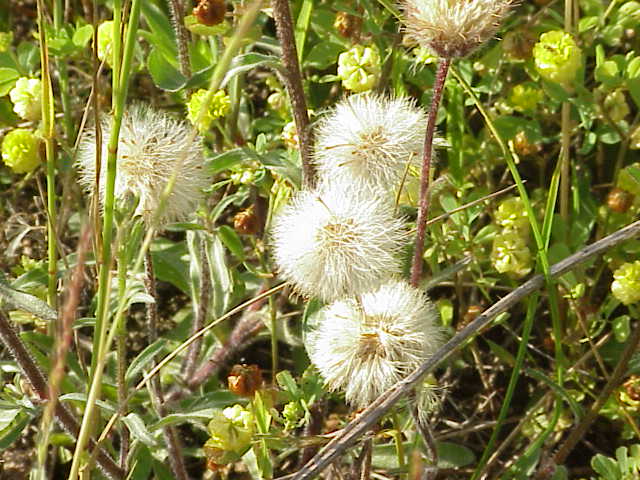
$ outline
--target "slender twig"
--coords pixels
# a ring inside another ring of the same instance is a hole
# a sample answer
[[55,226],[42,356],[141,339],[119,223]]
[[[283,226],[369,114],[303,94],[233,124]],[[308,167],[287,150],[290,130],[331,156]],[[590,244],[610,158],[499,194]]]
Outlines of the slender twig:
[[180,71],[185,77],[189,78],[191,75],[191,71],[188,48],[188,32],[184,24],[184,14],[183,7],[180,0],[169,0],[169,4],[171,15],[172,24],[176,35],[178,50],[178,57],[180,65]]
[[[386,391],[359,415],[357,419],[353,420],[306,465],[295,476],[295,480],[306,480],[316,476],[347,448],[355,443],[359,437],[369,430],[399,399],[408,394],[423,377],[430,372],[469,339],[489,325],[497,315],[508,310],[527,296],[542,287],[545,282],[545,275],[539,274],[533,277],[485,311],[444,345],[431,357],[407,377]],[[598,241],[584,248],[554,265],[550,268],[549,275],[554,278],[566,273],[590,258],[605,252],[640,233],[640,221],[637,221]]]
[[44,410],[40,427],[40,437],[38,441],[38,449],[39,467],[41,472],[45,471],[44,467],[47,453],[52,422],[58,402],[58,397],[60,386],[64,373],[67,353],[73,338],[73,331],[72,327],[80,300],[81,292],[84,281],[85,254],[89,246],[91,229],[85,228],[81,235],[78,250],[78,259],[68,291],[68,297],[63,308],[61,321],[56,332],[56,349],[52,368],[49,377],[47,398],[50,399]]
[[315,169],[312,162],[313,150],[313,133],[310,127],[309,119],[303,86],[302,76],[298,59],[294,35],[294,28],[288,0],[272,0],[273,15],[276,25],[277,35],[282,47],[282,61],[286,74],[283,78],[292,106],[294,120],[299,138],[299,142],[303,173],[303,184],[308,187],[313,186],[315,182]]
[[[147,251],[145,258],[145,271],[144,282],[146,293],[154,299],[154,303],[146,303],[146,319],[148,331],[148,340],[149,344],[153,344],[158,338],[158,298],[151,252]],[[176,479],[181,480],[188,480],[188,475],[185,468],[184,459],[181,453],[182,449],[174,426],[164,426],[162,430],[168,453],[169,463],[172,471]],[[149,392],[153,406],[157,414],[160,419],[166,417],[167,413],[164,403],[164,399],[160,383],[159,377],[155,376],[148,385]]]
[[[22,342],[10,324],[4,313],[0,309],[0,338],[14,358],[39,399],[43,401],[47,400],[49,393],[46,378],[31,356]],[[125,473],[107,453],[103,448],[99,448],[97,459],[98,464],[102,470],[110,479],[119,480],[124,479]],[[57,403],[55,410],[56,419],[69,434],[77,438],[80,428],[78,422],[64,404]],[[96,448],[96,443],[90,438],[88,442],[91,448]]]
[[425,238],[429,207],[429,191],[433,150],[433,140],[435,132],[435,127],[437,115],[441,100],[444,86],[451,61],[449,58],[442,58],[439,63],[434,84],[431,104],[428,116],[424,143],[423,160],[422,164],[420,196],[418,216],[416,228],[417,230],[414,254],[411,270],[411,284],[416,288],[419,284],[422,273],[424,244]]
[[611,376],[599,395],[594,404],[576,427],[571,432],[555,455],[553,461],[555,465],[563,464],[567,457],[575,447],[579,441],[596,418],[600,410],[611,394],[614,389],[618,387],[626,373],[629,362],[640,344],[640,327],[636,326],[636,328],[632,329],[632,333],[618,362]]

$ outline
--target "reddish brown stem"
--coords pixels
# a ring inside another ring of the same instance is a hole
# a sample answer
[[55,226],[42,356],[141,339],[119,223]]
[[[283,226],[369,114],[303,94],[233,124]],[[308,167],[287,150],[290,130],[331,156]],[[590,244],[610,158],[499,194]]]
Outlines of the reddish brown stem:
[[[31,356],[2,311],[0,311],[0,338],[13,356],[40,400],[47,400],[49,392],[46,378]],[[79,423],[65,405],[58,403],[55,408],[55,417],[65,430],[71,435],[77,438],[80,428]],[[97,454],[97,463],[105,474],[112,479],[124,479],[125,473],[107,453],[101,446]],[[89,439],[89,448],[93,449],[97,446],[94,441]]]
[[294,119],[299,139],[299,144],[303,173],[303,185],[310,187],[315,183],[315,170],[312,163],[313,145],[313,134],[310,125],[303,87],[302,76],[298,60],[297,50],[294,37],[293,24],[288,0],[272,0],[273,17],[275,21],[278,39],[281,43],[282,53],[282,61],[286,74],[282,77],[291,101]]
[[419,284],[422,272],[424,244],[429,207],[429,192],[431,168],[433,153],[433,142],[436,120],[445,82],[448,72],[451,60],[447,58],[442,58],[439,63],[433,88],[433,94],[430,108],[427,120],[427,124],[425,136],[421,180],[420,198],[417,225],[417,230],[415,248],[411,271],[411,283],[415,288]]

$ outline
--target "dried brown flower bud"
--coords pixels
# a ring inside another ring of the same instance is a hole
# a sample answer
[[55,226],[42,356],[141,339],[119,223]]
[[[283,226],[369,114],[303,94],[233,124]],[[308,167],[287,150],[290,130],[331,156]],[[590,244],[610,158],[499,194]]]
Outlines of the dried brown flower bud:
[[260,223],[258,217],[255,212],[253,206],[250,207],[239,212],[234,216],[234,227],[236,231],[240,234],[249,235],[254,235],[259,232],[260,227]]
[[199,4],[193,9],[193,14],[197,19],[199,23],[207,26],[211,26],[219,24],[223,21],[226,13],[226,4],[224,0],[201,0]]
[[606,201],[608,207],[613,211],[619,213],[624,213],[628,211],[632,204],[634,199],[633,195],[625,190],[618,188],[614,188],[608,193]]
[[359,38],[361,32],[362,22],[362,18],[340,10],[336,15],[334,23],[334,27],[341,36],[346,38],[355,39]]
[[227,378],[229,390],[237,395],[245,397],[253,397],[256,391],[260,389],[262,385],[262,378],[260,369],[257,365],[235,364]]

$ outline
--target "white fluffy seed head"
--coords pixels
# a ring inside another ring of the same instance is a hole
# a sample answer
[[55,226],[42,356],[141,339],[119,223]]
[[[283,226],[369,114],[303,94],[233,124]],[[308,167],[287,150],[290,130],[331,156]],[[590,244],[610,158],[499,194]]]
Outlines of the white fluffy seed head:
[[400,265],[398,254],[404,242],[403,222],[393,216],[393,208],[388,201],[377,197],[366,190],[348,189],[345,184],[333,183],[320,185],[316,190],[298,192],[290,202],[275,218],[272,233],[273,256],[281,277],[291,283],[297,292],[309,297],[316,297],[324,301],[331,301],[346,295],[358,294],[373,288],[390,275],[399,271]]
[[[150,220],[158,209],[161,195],[176,168],[177,174],[172,192],[165,204],[159,220],[160,225],[182,219],[194,211],[202,195],[202,190],[208,183],[208,178],[203,166],[201,137],[192,135],[192,127],[141,104],[135,104],[124,112],[119,138],[115,192],[116,206],[121,205],[130,194],[138,200],[135,214]],[[76,163],[80,172],[80,182],[88,193],[94,193],[96,181],[96,129],[90,129],[83,135],[78,152]],[[101,121],[102,138],[99,200],[104,205],[107,165],[108,146],[111,130],[111,116]]]
[[339,300],[321,309],[310,321],[317,327],[307,335],[306,346],[311,360],[320,372],[331,391],[344,390],[347,402],[358,408],[365,407],[387,389],[405,377],[429,357],[441,345],[442,335],[439,326],[437,311],[422,292],[412,287],[405,281],[392,280],[382,285],[377,289],[358,297]]
[[512,0],[405,0],[404,6],[406,31],[409,37],[421,45],[430,49],[442,58],[464,57],[494,36],[499,27],[501,22],[508,12],[512,4]]
[[320,123],[317,132],[317,142],[315,159],[320,177],[326,178],[340,178],[357,183],[365,183],[379,190],[396,191],[410,160],[417,166],[422,158],[426,113],[407,98],[390,98],[373,94],[361,94],[348,97],[339,103]]

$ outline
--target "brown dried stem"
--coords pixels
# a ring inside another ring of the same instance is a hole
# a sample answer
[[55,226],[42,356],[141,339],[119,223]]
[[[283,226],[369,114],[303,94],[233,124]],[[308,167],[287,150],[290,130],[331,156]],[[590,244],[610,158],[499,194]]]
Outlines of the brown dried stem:
[[[294,480],[305,480],[313,478],[328,466],[345,450],[356,442],[360,436],[367,432],[398,400],[409,393],[425,375],[435,369],[437,365],[448,357],[470,338],[489,325],[496,316],[512,307],[524,298],[544,285],[545,279],[543,275],[539,274],[533,277],[485,311],[463,329],[444,345],[431,357],[407,377],[386,391],[361,413],[359,417],[351,422],[306,465],[294,475]],[[584,261],[605,252],[640,233],[640,221],[637,221],[584,248],[554,265],[550,268],[550,277],[555,278],[573,269]]]
[[[145,257],[145,277],[144,281],[146,292],[154,299],[154,303],[147,303],[146,307],[149,342],[150,345],[158,339],[158,333],[157,329],[158,319],[157,293],[151,253],[148,250]],[[178,436],[174,426],[167,426],[162,428],[168,453],[168,456],[171,469],[177,480],[189,480],[182,454],[182,450]],[[151,380],[149,384],[149,391],[154,408],[160,418],[166,417],[167,413],[161,388],[159,377],[155,376]]]
[[311,129],[303,86],[302,76],[298,60],[297,50],[294,37],[294,29],[288,0],[272,0],[272,5],[278,38],[281,44],[283,65],[286,72],[282,79],[285,84],[292,106],[293,115],[299,139],[299,144],[303,173],[303,185],[310,187],[315,184],[315,169],[312,162],[313,150],[313,133]]
[[[47,380],[10,324],[4,313],[0,309],[0,338],[9,350],[40,400],[46,401],[49,394]],[[103,473],[111,479],[120,480],[125,479],[125,473],[106,452],[101,446],[98,451],[96,460]],[[77,438],[80,428],[79,423],[65,405],[58,403],[55,408],[55,417],[63,428],[71,435]],[[93,439],[89,439],[89,448],[94,449],[97,445]]]

